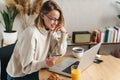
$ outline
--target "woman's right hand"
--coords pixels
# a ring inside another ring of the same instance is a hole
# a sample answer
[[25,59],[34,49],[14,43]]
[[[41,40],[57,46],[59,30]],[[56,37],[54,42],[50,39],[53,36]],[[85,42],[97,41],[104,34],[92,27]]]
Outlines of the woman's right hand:
[[54,32],[61,31],[61,33],[67,33],[66,29],[64,29],[66,28],[62,26],[59,26],[55,27],[56,28],[52,31]]
[[48,58],[45,60],[48,67],[51,67],[55,65],[56,58]]

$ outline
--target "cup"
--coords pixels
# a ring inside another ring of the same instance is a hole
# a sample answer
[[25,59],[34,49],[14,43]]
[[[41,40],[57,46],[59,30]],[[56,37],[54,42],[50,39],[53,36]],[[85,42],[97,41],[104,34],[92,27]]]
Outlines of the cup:
[[81,72],[79,68],[78,70],[78,65],[72,65],[71,68],[71,76],[72,80],[80,80],[81,76]]
[[79,58],[81,58],[83,56],[84,50],[83,48],[79,47],[73,47],[72,49],[72,53],[74,57]]

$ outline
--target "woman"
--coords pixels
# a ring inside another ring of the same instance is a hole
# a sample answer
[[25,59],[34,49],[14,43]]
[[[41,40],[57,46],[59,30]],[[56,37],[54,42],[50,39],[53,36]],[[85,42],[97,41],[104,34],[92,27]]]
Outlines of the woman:
[[[47,56],[51,54],[60,54],[64,55],[66,53],[67,43],[66,38],[67,40],[67,32],[65,28],[63,27],[64,23],[64,20],[63,15],[59,6],[53,1],[49,0],[44,3],[41,8],[40,13],[36,19],[35,21],[35,25],[32,25],[24,30],[21,36],[19,37],[17,42],[12,56],[8,64],[7,69],[8,76],[7,77],[8,80],[39,80],[39,76],[38,73],[41,68],[48,68],[54,65],[55,63],[55,58],[48,58]],[[57,32],[60,31],[61,33],[61,38],[58,40],[56,36],[56,32]]]

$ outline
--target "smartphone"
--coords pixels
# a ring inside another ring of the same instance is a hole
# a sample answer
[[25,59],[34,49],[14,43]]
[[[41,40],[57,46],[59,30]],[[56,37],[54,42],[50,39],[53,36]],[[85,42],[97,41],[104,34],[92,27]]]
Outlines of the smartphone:
[[99,59],[94,59],[93,63],[94,61],[94,63],[98,63],[98,64],[104,61]]

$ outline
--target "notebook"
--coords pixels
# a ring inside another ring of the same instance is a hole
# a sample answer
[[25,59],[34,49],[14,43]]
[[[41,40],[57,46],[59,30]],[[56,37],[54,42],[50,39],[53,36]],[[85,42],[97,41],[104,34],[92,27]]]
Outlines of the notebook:
[[71,77],[71,66],[74,64],[78,65],[78,68],[82,71],[83,71],[92,64],[100,47],[101,45],[101,43],[99,43],[95,45],[89,49],[85,51],[82,57],[81,58],[81,59],[70,57],[67,58],[61,62],[57,64],[52,67],[49,68],[49,71],[56,72],[54,73],[62,74],[62,75]]

